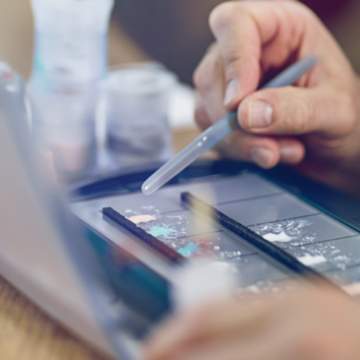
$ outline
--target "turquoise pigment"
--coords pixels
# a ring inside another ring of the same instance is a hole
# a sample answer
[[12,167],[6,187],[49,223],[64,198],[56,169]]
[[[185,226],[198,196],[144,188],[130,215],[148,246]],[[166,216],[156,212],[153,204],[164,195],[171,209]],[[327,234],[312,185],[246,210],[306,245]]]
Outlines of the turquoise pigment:
[[176,231],[172,228],[166,225],[156,225],[152,227],[151,228],[149,232],[152,236],[157,237],[168,238],[173,235],[176,234]]
[[188,258],[192,256],[199,250],[199,246],[196,244],[191,242],[185,246],[179,249],[178,252],[183,256]]

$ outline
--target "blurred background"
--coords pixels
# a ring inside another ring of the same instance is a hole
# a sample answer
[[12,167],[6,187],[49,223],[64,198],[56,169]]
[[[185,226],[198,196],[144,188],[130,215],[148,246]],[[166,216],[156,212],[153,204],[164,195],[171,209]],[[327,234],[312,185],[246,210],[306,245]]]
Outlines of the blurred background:
[[[125,1],[117,0],[110,33],[110,64],[114,65],[151,59],[164,63],[169,68],[179,75],[180,79],[191,84],[192,73],[212,39],[208,26],[207,18],[212,8],[223,1],[219,0],[169,0],[165,1],[155,0],[137,0]],[[26,77],[30,74],[31,70],[33,39],[33,28],[30,1],[9,1],[1,0],[0,5],[0,57],[9,62]],[[303,1],[316,11],[336,37],[351,60],[356,70],[360,72],[360,47],[356,40],[360,30],[360,2],[355,0],[307,0]]]
[[[111,20],[109,48],[109,64],[114,70],[129,68],[129,64],[144,62],[161,63],[179,78],[184,85],[191,85],[193,72],[206,50],[213,40],[208,24],[208,17],[213,8],[225,0],[150,0],[115,0],[115,9]],[[194,97],[191,89],[177,82],[177,87],[172,90],[168,113],[152,101],[147,106],[141,94],[137,94],[139,103],[133,102],[132,110],[128,108],[129,103],[126,99],[126,94],[116,96],[112,105],[117,109],[109,109],[103,121],[96,120],[104,130],[97,130],[97,135],[101,137],[96,157],[100,158],[96,163],[100,173],[113,167],[117,168],[126,162],[123,158],[130,159],[131,150],[141,162],[146,154],[151,154],[151,160],[163,161],[171,155],[171,151],[180,149],[198,133],[193,120]],[[0,59],[10,63],[27,80],[31,73],[33,54],[33,20],[30,0],[14,1],[0,0]],[[302,0],[319,15],[342,46],[356,70],[360,73],[360,46],[357,42],[357,37],[360,32],[360,0]],[[133,78],[128,84],[115,75],[116,90],[132,87],[143,90],[143,86],[136,86]],[[165,150],[159,156],[152,155],[160,146]],[[142,113],[152,114],[145,119],[138,114],[140,108]],[[137,127],[146,128],[147,132],[138,132]],[[162,120],[165,115],[168,119],[169,126]],[[149,149],[143,150],[144,143],[148,144]],[[159,96],[157,101],[166,102]],[[115,115],[121,110],[122,117]],[[276,6],[276,0],[269,0]],[[139,138],[139,133],[143,133],[143,138]],[[113,122],[108,113],[112,113]],[[131,160],[131,165],[135,165],[135,161]],[[72,131],[70,127],[64,130]],[[122,103],[117,100],[122,98]]]

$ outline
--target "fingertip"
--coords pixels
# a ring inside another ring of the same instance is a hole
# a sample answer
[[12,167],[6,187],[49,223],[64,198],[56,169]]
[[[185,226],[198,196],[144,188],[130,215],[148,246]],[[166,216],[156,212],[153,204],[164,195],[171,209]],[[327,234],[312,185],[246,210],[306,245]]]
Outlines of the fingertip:
[[254,146],[250,151],[250,160],[262,168],[266,169],[270,169],[274,167],[278,164],[280,160],[280,156],[279,151],[269,148],[271,147],[259,146]]
[[305,149],[304,145],[296,141],[292,142],[284,142],[280,144],[280,154],[281,162],[291,165],[297,165],[301,163],[304,159],[305,157]]

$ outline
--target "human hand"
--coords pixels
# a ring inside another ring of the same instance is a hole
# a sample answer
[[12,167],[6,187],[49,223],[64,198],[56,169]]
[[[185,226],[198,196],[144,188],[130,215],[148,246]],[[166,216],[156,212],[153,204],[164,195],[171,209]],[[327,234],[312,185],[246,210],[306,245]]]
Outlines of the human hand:
[[229,299],[206,305],[185,314],[179,314],[158,331],[149,341],[144,352],[146,360],[220,360],[351,360],[360,359],[360,306],[354,300],[335,290],[319,286],[319,288],[305,287],[294,289],[283,295],[272,295],[262,298],[252,298],[245,300]]
[[[210,18],[210,25],[217,42],[212,46],[195,73],[194,80],[199,95],[196,116],[197,123],[203,130],[225,115],[227,111],[239,108],[238,117],[242,130],[235,133],[224,142],[220,149],[224,155],[254,162],[263,168],[271,168],[280,163],[296,165],[306,174],[335,185],[346,187],[360,174],[360,90],[359,81],[341,50],[321,22],[309,9],[297,2],[284,0],[276,2],[262,1],[251,2],[247,1],[226,2],[215,9]],[[260,81],[286,65],[308,55],[315,55],[318,60],[317,66],[307,74],[293,87],[255,91],[259,86]]]

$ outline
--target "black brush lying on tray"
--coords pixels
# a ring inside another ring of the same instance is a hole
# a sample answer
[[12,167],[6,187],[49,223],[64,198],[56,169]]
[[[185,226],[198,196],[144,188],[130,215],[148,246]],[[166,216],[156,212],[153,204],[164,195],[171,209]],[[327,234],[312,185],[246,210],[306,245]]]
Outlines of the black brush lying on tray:
[[276,245],[265,239],[249,228],[234,220],[214,207],[201,200],[190,193],[185,192],[181,194],[181,201],[184,206],[189,209],[194,209],[204,215],[213,217],[213,219],[225,229],[235,234],[237,239],[240,241],[244,241],[258,253],[277,267],[293,275],[313,281],[318,281],[337,288],[341,291],[341,289],[326,277],[312,268],[304,264],[295,257],[285,251]]
[[[268,261],[281,270],[285,272],[310,281],[317,282],[321,282],[337,288],[341,291],[340,287],[319,272],[308,266],[303,263],[295,257],[271,242],[265,239],[249,228],[234,220],[217,209],[201,200],[190,193],[181,193],[181,202],[184,207],[190,210],[194,209],[205,216],[209,216],[225,229],[236,235],[234,238],[240,242],[244,242]],[[107,207],[102,209],[103,216],[112,223],[129,232],[145,245],[158,252],[169,260],[175,264],[180,264],[187,260],[186,258],[140,227],[111,207]]]

